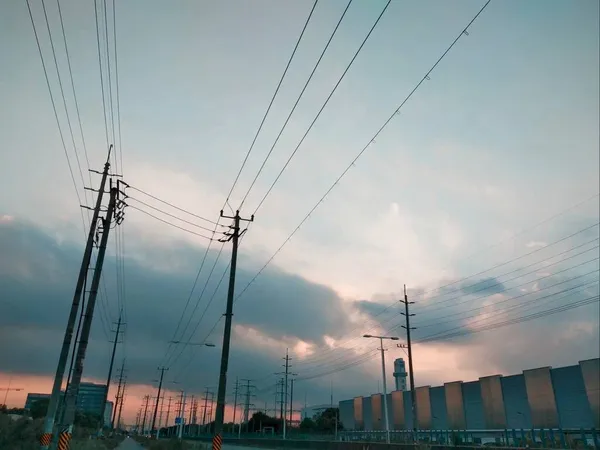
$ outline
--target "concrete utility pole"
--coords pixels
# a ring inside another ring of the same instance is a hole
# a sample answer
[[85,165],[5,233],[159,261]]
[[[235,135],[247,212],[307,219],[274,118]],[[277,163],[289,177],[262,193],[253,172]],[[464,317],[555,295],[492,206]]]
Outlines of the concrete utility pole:
[[205,429],[205,433],[208,429],[206,420],[207,417],[209,393],[210,393],[208,386],[205,391],[205,394],[203,400],[204,400],[204,404],[202,408],[203,410],[202,424]]
[[76,402],[83,372],[83,364],[86,354],[95,306],[101,275],[106,249],[108,238],[119,192],[117,188],[111,186],[110,191],[110,199],[105,217],[102,222],[102,234],[95,268],[83,323],[81,329],[81,334],[78,346],[72,379],[70,384],[69,391],[65,393],[66,397],[65,408],[65,418],[61,434],[67,443],[67,448],[70,448],[70,441],[72,434],[73,424],[75,416]]
[[291,381],[290,398],[290,413],[289,417],[290,427],[292,426],[293,422],[293,400],[294,384],[294,380],[292,377]]
[[168,398],[168,402],[166,418],[165,424],[168,428],[169,426],[169,418],[170,414],[172,397],[170,395]]
[[183,435],[183,430],[185,418],[185,409],[186,395],[184,391],[181,391],[181,406],[179,418],[180,422],[179,424],[178,435],[178,439],[181,440]]
[[147,412],[150,398],[148,394],[144,398],[144,412],[143,416],[142,427],[141,432],[142,430],[142,435],[145,435],[146,424]]
[[413,431],[416,438],[417,424],[417,405],[416,400],[414,376],[412,352],[411,337],[410,331],[416,329],[415,327],[410,327],[410,318],[416,314],[409,314],[409,304],[413,304],[415,302],[409,302],[407,296],[406,285],[404,285],[404,301],[399,301],[405,305],[405,312],[400,314],[405,315],[406,325],[401,327],[406,330],[409,368],[409,375],[411,396],[412,416]]
[[[115,420],[117,416],[117,410],[119,407],[119,402],[120,404],[122,394],[121,393],[123,382],[125,359],[123,359],[122,364],[120,371],[118,386],[117,393],[115,398],[115,402],[112,414],[111,423],[111,429],[115,430]],[[117,426],[118,428],[118,421]]]
[[[104,417],[110,384],[112,377],[112,373],[117,344],[119,339],[120,328],[122,323],[122,309],[119,315],[115,336],[109,368],[105,393],[103,400],[101,409],[101,413],[99,423],[99,428],[98,435],[102,435],[102,431],[104,426]],[[111,426],[112,429],[112,423]]]
[[225,316],[225,323],[219,379],[215,420],[215,428],[212,443],[212,450],[221,450],[222,442],[222,432],[224,420],[227,377],[233,309],[238,244],[240,235],[240,221],[245,221],[250,222],[254,220],[254,215],[249,219],[242,219],[237,211],[234,217],[224,216],[222,209],[219,215],[223,218],[233,219],[232,232],[226,233],[226,237],[219,240],[222,242],[232,241],[232,253],[227,301]]
[[161,404],[159,412],[158,430],[159,429],[162,427],[162,419],[164,408],[164,392],[161,398]]
[[282,384],[282,389],[281,396],[282,394],[281,409],[281,416],[283,423],[283,433],[282,435],[283,439],[286,439],[287,431],[287,418],[288,382],[288,378],[290,375],[295,376],[298,374],[288,372],[290,371],[288,370],[292,367],[290,363],[292,358],[289,355],[288,349],[286,349],[286,355],[284,359],[286,363],[282,366],[285,368],[285,371],[279,374],[283,375]]
[[117,426],[119,429],[121,422],[121,418],[124,401],[124,397],[126,386],[126,379],[124,379],[121,391],[119,409],[117,420]]
[[110,154],[113,146],[111,144],[109,148],[107,160],[103,171],[97,198],[91,221],[86,244],[71,306],[61,350],[56,371],[42,435],[40,439],[41,449],[46,450],[49,448],[52,438],[56,416],[61,398],[61,389],[76,321],[85,281],[90,263],[94,241],[94,237],[102,203],[102,198],[105,190],[106,182],[110,166]]
[[[156,400],[153,416],[151,429],[150,434],[151,434],[151,436],[155,429],[157,413],[158,411],[158,407],[161,395],[161,392],[164,374],[165,371],[168,371],[168,368],[164,367],[160,367],[157,369],[161,371],[161,373]],[[158,432],[156,438],[158,439]]]
[[236,412],[237,406],[237,402],[239,386],[239,381],[238,377],[236,377],[236,381],[234,393],[234,402],[233,415],[233,419],[232,421],[234,429],[235,429]]

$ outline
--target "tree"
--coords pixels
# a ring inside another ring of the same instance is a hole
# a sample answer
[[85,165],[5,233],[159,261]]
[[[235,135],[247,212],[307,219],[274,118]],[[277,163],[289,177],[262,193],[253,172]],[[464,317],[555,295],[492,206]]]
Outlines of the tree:
[[[273,427],[276,432],[280,430],[282,426],[281,420],[270,416],[260,411],[258,411],[252,415],[248,422],[248,432],[254,432],[259,431],[266,427]],[[242,429],[243,431],[245,427],[243,425]]]
[[336,421],[337,423],[337,429],[338,431],[343,429],[343,426],[339,419],[339,408],[327,408],[315,416],[314,419],[316,424],[316,428],[320,431],[331,433],[334,433],[336,428]]
[[315,421],[310,418],[306,417],[301,421],[299,427],[302,432],[310,432],[315,430],[316,429],[316,425]]
[[34,402],[31,407],[30,410],[31,417],[34,419],[42,418],[46,416],[47,411],[49,404],[49,399],[41,399]]

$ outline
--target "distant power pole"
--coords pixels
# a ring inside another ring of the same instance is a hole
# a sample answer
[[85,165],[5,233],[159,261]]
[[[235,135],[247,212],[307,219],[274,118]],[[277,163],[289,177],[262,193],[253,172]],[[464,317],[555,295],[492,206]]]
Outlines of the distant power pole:
[[291,366],[290,362],[292,358],[289,355],[288,349],[286,349],[286,355],[284,359],[285,363],[283,366],[285,368],[285,372],[279,373],[285,377],[282,380],[282,389],[281,416],[283,424],[283,439],[286,439],[287,427],[287,418],[288,384],[288,378],[290,375],[294,376],[298,374],[293,374],[289,371],[292,366]]
[[294,380],[292,377],[291,381],[290,398],[290,413],[289,418],[290,426],[292,426],[293,422],[293,400],[294,384]]
[[[122,395],[123,380],[125,360],[124,358],[120,371],[117,392],[117,394],[115,398],[115,402],[114,407],[112,412],[111,427],[114,431],[115,427],[115,420],[117,416],[117,410],[118,410]],[[118,428],[118,421],[116,425]]]
[[212,450],[221,450],[222,442],[222,433],[224,420],[227,377],[233,310],[238,243],[241,235],[240,230],[240,221],[246,221],[250,222],[254,220],[254,215],[249,219],[242,219],[237,211],[234,217],[225,216],[222,210],[220,213],[221,217],[234,220],[231,233],[227,233],[225,238],[219,241],[223,242],[232,241],[232,252],[228,293],[225,317],[225,323],[219,379],[215,420],[215,426],[212,444]]
[[234,392],[234,401],[233,416],[233,420],[232,420],[234,428],[235,429],[236,412],[237,406],[237,402],[239,387],[239,380],[237,376],[236,379],[236,380]]
[[124,379],[121,391],[119,409],[117,420],[117,427],[120,427],[121,422],[121,418],[124,401],[124,397],[126,386],[126,379]]
[[206,426],[207,422],[206,421],[208,405],[208,401],[209,397],[208,398],[209,392],[209,388],[206,388],[205,395],[203,399],[204,400],[203,411],[202,425],[205,426]]
[[169,418],[170,414],[172,397],[170,395],[168,398],[168,403],[167,410],[166,419],[165,423],[166,427],[169,427]]
[[83,364],[86,354],[95,306],[101,275],[108,238],[115,211],[118,194],[118,188],[110,186],[110,199],[105,217],[102,221],[102,233],[91,286],[81,331],[73,373],[72,379],[69,387],[69,391],[65,393],[66,398],[65,407],[65,418],[61,435],[65,437],[66,441],[70,443],[75,416],[76,402],[83,373]]
[[144,405],[143,409],[144,409],[142,424],[142,435],[145,435],[147,414],[149,403],[150,397],[151,396],[147,395],[144,398]]
[[107,383],[105,393],[103,400],[101,409],[101,413],[99,421],[99,429],[98,434],[101,436],[104,425],[104,417],[110,384],[112,377],[112,373],[117,345],[119,340],[119,335],[122,322],[122,315],[123,311],[121,310],[119,314],[115,336],[115,340],[113,342],[113,346],[111,358],[109,366],[109,370],[107,379]]
[[80,268],[70,311],[56,371],[42,435],[40,439],[41,449],[46,450],[49,448],[52,438],[56,416],[61,398],[61,389],[76,321],[89,266],[90,264],[96,229],[102,204],[102,200],[110,167],[110,155],[112,148],[110,144],[107,160],[105,164],[91,221],[86,244]]
[[[158,407],[161,395],[162,384],[163,382],[164,372],[168,370],[169,369],[165,367],[161,367],[157,369],[161,372],[160,378],[156,400],[153,416],[150,434],[152,435],[152,434],[155,430],[156,420],[158,409]],[[157,434],[157,439],[158,437],[158,432]]]
[[417,426],[417,406],[415,392],[414,372],[413,367],[411,336],[410,332],[416,328],[410,326],[410,318],[416,314],[409,314],[409,304],[413,304],[415,302],[409,302],[407,296],[406,285],[404,285],[404,300],[399,301],[405,305],[405,312],[400,314],[405,315],[406,325],[401,327],[406,330],[409,368],[409,373],[411,392],[412,420],[413,426],[413,430],[416,434]]

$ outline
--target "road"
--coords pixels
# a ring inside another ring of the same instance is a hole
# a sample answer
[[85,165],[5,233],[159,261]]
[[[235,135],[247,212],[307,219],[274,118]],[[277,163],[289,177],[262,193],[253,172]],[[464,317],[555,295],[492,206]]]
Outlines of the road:
[[115,449],[118,450],[142,450],[143,448],[141,445],[134,441],[134,439],[130,438],[125,438],[121,444]]

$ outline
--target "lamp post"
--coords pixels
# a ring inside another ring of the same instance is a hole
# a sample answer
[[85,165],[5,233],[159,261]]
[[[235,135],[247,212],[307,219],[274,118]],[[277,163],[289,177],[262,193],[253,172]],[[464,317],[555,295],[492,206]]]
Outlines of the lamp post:
[[172,340],[174,341],[169,341],[170,344],[180,344],[192,346],[200,346],[211,347],[215,347],[215,345],[211,343],[199,342],[201,343],[187,342],[183,342],[179,340]]
[[386,380],[385,361],[383,344],[383,340],[386,339],[396,341],[400,339],[395,336],[376,336],[374,335],[366,334],[362,336],[365,338],[374,338],[380,340],[380,345],[382,366],[383,388],[383,393],[385,422],[386,438],[386,443],[390,444],[390,439],[389,418],[387,400],[387,389]]

